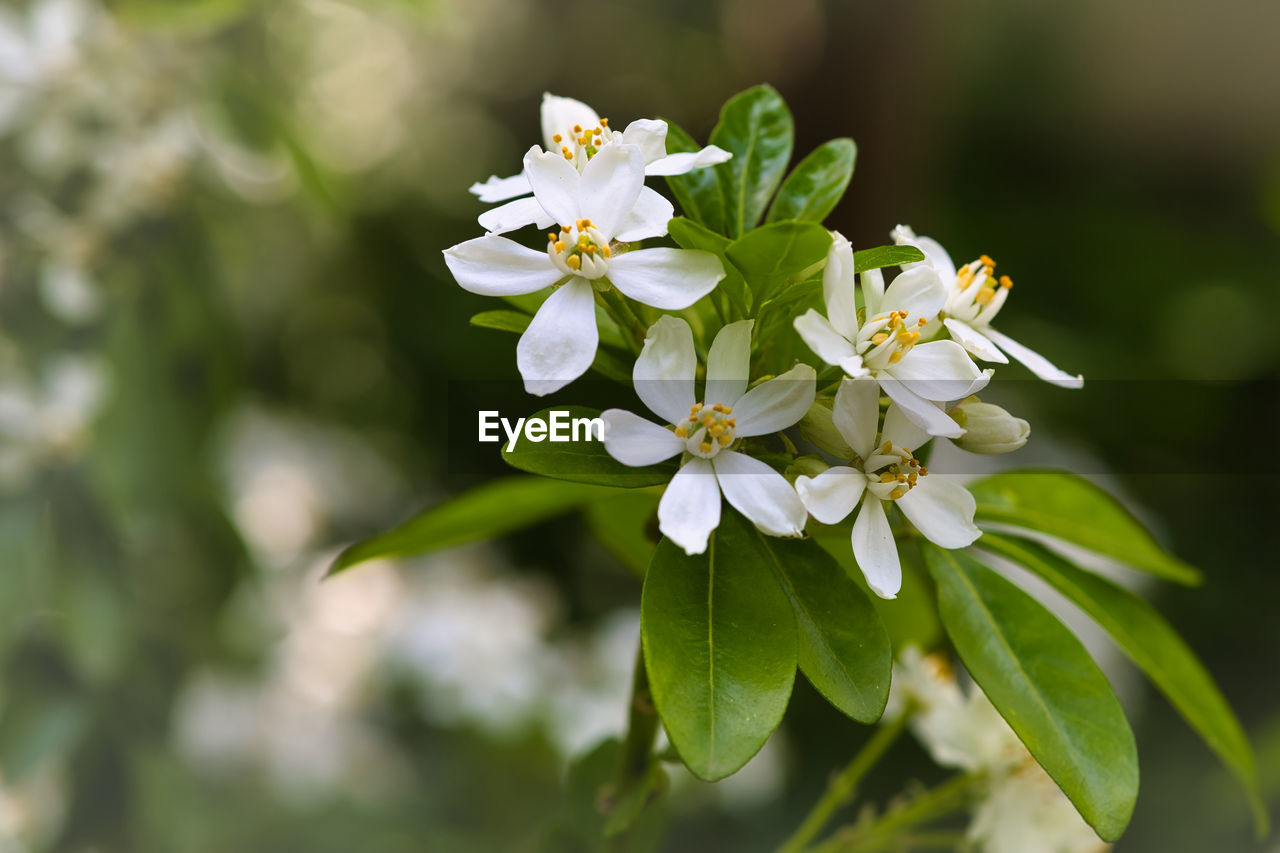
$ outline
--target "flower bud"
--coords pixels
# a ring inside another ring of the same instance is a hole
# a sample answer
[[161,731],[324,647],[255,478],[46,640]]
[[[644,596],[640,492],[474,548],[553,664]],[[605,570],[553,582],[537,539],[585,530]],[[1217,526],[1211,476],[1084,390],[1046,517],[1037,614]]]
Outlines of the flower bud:
[[830,467],[820,456],[810,454],[796,458],[785,470],[784,475],[789,482],[794,483],[799,476],[816,477]]
[[815,401],[806,415],[797,425],[800,435],[823,451],[845,460],[852,459],[856,454],[834,425],[832,411],[832,400],[820,398]]
[[966,432],[953,442],[959,447],[973,453],[989,455],[1007,453],[1022,447],[1029,437],[1030,429],[1027,421],[1013,416],[1003,408],[993,404],[981,402],[977,396],[971,396],[950,409],[948,413]]

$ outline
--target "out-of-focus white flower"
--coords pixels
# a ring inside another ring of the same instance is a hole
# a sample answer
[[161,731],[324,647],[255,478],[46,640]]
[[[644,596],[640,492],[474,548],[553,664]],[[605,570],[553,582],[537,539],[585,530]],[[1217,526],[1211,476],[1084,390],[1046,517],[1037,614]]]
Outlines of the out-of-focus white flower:
[[982,796],[966,834],[986,853],[1100,853],[1111,848],[1101,841],[1054,782],[1034,759],[976,684],[966,691],[960,687],[949,664],[939,655],[923,656],[916,647],[905,648],[894,668],[890,702],[885,714],[889,720],[911,707],[910,729],[939,765],[983,774]]
[[669,216],[653,218],[635,203],[643,188],[644,174],[640,148],[630,145],[609,145],[592,158],[581,174],[560,155],[541,152],[535,145],[525,156],[525,167],[538,203],[547,213],[547,223],[562,223],[549,235],[546,252],[537,252],[502,236],[488,235],[453,246],[444,252],[446,264],[462,288],[481,295],[504,296],[534,293],[559,284],[539,309],[517,344],[517,364],[528,392],[540,396],[558,390],[586,372],[595,357],[598,343],[595,289],[612,287],[640,303],[669,311],[686,308],[711,291],[725,274],[720,260],[709,252],[669,248],[623,251],[618,243],[664,233]]
[[57,772],[51,765],[45,764],[27,772],[16,785],[0,777],[0,853],[31,853],[47,849],[62,821],[65,804],[64,786]]
[[721,519],[721,495],[761,531],[774,536],[799,536],[808,513],[785,478],[766,464],[731,447],[738,439],[778,432],[797,423],[814,403],[816,371],[804,363],[747,391],[752,319],[729,324],[719,331],[708,353],[704,402],[695,403],[694,388],[697,359],[690,325],[682,319],[664,315],[650,329],[633,371],[634,386],[641,401],[673,427],[665,428],[622,409],[603,411],[605,450],[628,467],[651,465],[681,454],[685,460],[665,490],[657,510],[661,532],[690,555],[704,552]]
[[904,272],[915,269],[931,269],[947,287],[945,304],[941,310],[943,324],[954,339],[973,355],[985,361],[1008,363],[1006,353],[1023,364],[1040,378],[1061,387],[1078,388],[1083,386],[1083,376],[1068,374],[1034,351],[992,328],[990,324],[1003,306],[1012,287],[1012,281],[1008,276],[994,277],[995,261],[985,255],[957,269],[949,254],[935,239],[916,235],[909,226],[900,225],[890,234],[897,244],[915,246],[925,254],[925,261],[904,265]]
[[973,521],[977,502],[963,486],[947,475],[930,474],[911,452],[929,440],[929,435],[909,420],[896,404],[890,404],[880,428],[878,383],[868,377],[844,380],[837,392],[831,420],[855,455],[850,466],[831,467],[814,477],[799,476],[794,486],[808,511],[821,523],[834,524],[858,510],[852,530],[852,551],[872,590],[882,598],[894,598],[901,587],[901,568],[895,540],[884,510],[884,502],[893,501],[926,538],[943,548],[960,548],[971,544],[981,534]]
[[107,386],[105,369],[93,358],[65,355],[52,360],[45,368],[39,384],[23,378],[0,379],[0,482],[11,485],[23,481],[34,468],[51,459],[72,457],[79,452],[87,440],[91,423],[98,413],[104,400]]
[[[543,146],[547,152],[557,153],[581,172],[597,153],[611,145],[633,145],[640,149],[644,162],[644,173],[648,176],[681,175],[694,169],[715,165],[731,158],[731,153],[712,145],[695,152],[666,154],[667,123],[661,120],[641,119],[634,121],[620,132],[609,127],[608,119],[601,118],[592,108],[578,100],[544,93],[541,111]],[[501,233],[544,221],[547,215],[535,199],[520,199],[490,210],[480,216],[479,223],[490,233]],[[485,202],[505,201],[533,192],[527,170],[508,178],[493,176],[484,184],[474,184],[469,190]],[[637,206],[649,212],[645,218],[669,220],[674,212],[671,203],[647,186],[636,200]]]
[[873,377],[910,420],[933,435],[957,437],[964,432],[937,404],[969,396],[986,385],[993,371],[979,371],[962,347],[950,340],[918,343],[945,303],[946,291],[942,281],[931,268],[918,267],[901,272],[886,290],[882,270],[876,269],[861,273],[865,318],[860,320],[856,300],[856,280],[853,250],[847,239],[835,232],[824,271],[823,288],[826,317],[811,309],[793,321],[797,331],[817,356],[827,363],[841,368],[849,378]]

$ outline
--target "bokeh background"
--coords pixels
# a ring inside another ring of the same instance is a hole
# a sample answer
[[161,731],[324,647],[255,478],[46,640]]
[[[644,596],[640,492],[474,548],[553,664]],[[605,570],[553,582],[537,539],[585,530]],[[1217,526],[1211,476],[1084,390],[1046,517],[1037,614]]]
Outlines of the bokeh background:
[[[1276,619],[1280,333],[1280,6],[1267,0],[1086,0],[1072,4],[719,0],[574,3],[522,0],[2,0],[0,29],[0,852],[532,850],[550,825],[577,819],[562,793],[566,762],[622,727],[636,636],[639,579],[568,517],[498,541],[318,580],[337,549],[502,471],[500,463],[448,432],[450,397],[482,387],[515,414],[537,408],[514,387],[514,339],[466,323],[490,304],[451,283],[439,250],[478,233],[471,181],[511,173],[537,134],[542,91],[585,99],[620,125],[635,117],[669,117],[704,139],[726,97],[759,81],[776,85],[795,111],[798,155],[832,136],[853,136],[860,151],[851,191],[830,220],[859,246],[880,245],[899,221],[940,239],[962,258],[992,253],[1019,283],[1001,328],[1089,378],[1081,393],[1011,382],[999,390],[1036,430],[1018,462],[1063,464],[1102,478],[1209,580],[1201,589],[1146,589],[1207,662],[1255,740],[1267,798],[1280,818],[1280,634]],[[767,850],[783,838],[865,733],[800,683],[785,726],[740,776],[714,787],[677,774],[666,850]],[[1191,730],[1129,670],[1111,668],[1137,729],[1144,785],[1124,851],[1275,851],[1280,843],[1254,839],[1242,797]],[[869,781],[871,799],[938,777],[918,747],[904,741]],[[926,641],[937,628],[908,614],[894,630]]]

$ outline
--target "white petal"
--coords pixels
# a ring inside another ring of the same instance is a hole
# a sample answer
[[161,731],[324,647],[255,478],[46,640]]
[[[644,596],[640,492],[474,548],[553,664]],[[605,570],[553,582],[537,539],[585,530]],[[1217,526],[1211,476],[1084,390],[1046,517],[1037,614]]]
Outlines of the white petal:
[[621,224],[619,232],[615,235],[616,239],[626,242],[661,236],[667,234],[667,226],[674,214],[674,208],[670,201],[649,187],[642,187],[636,202]]
[[981,332],[975,329],[963,321],[948,317],[943,323],[954,340],[974,356],[985,361],[1001,363],[1008,363],[1007,357]]
[[564,276],[554,267],[546,253],[532,250],[504,237],[486,235],[454,246],[444,251],[446,265],[462,288],[472,293],[495,296],[521,295],[535,292],[549,286]]
[[847,517],[857,505],[865,489],[867,477],[862,471],[844,466],[831,467],[814,478],[803,476],[798,477],[795,484],[797,493],[808,511],[818,521],[825,524],[835,524]]
[[697,364],[692,332],[687,322],[682,319],[670,316],[663,316],[649,328],[641,353],[634,366],[633,377],[636,393],[651,411],[672,424],[678,424],[687,419],[694,404],[694,380]]
[[696,152],[682,152],[668,155],[649,161],[646,167],[646,174],[652,176],[667,176],[684,174],[697,168],[712,166],[725,162],[732,158],[732,154],[714,145],[709,145]]
[[881,500],[868,491],[864,497],[852,530],[852,547],[855,558],[873,592],[881,598],[894,599],[901,588],[901,568],[895,542]]
[[957,272],[955,265],[946,250],[935,240],[926,236],[917,236],[907,228],[900,226],[891,233],[897,244],[914,246],[922,251],[926,257],[924,261],[903,265],[901,269],[905,270],[925,265],[932,267],[946,284],[950,285],[956,278]]
[[855,268],[853,250],[848,240],[837,232],[832,232],[833,240],[823,273],[823,288],[824,300],[831,325],[839,334],[850,340],[856,339],[859,327],[857,317]]
[[[877,268],[861,273],[861,281],[866,317],[874,317],[882,312],[882,305],[885,289],[884,284],[883,271]],[[889,306],[886,310],[892,310],[893,306]]]
[[549,93],[544,93],[541,109],[541,127],[545,147],[550,151],[558,151],[560,146],[552,138],[557,134],[570,135],[575,124],[586,129],[594,128],[599,122],[599,116],[592,108],[580,101],[571,98],[556,96]]
[[890,441],[895,448],[904,448],[914,453],[920,449],[931,437],[927,431],[909,419],[899,406],[891,404],[886,412],[882,432],[882,441]]
[[517,364],[528,393],[541,396],[558,390],[585,373],[594,359],[598,342],[593,289],[589,281],[576,276],[553,293],[540,307],[517,344]]
[[769,434],[790,427],[803,418],[813,403],[816,392],[816,373],[810,365],[798,364],[791,369],[747,391],[733,406],[733,417],[736,422],[736,435],[745,437]]
[[1082,388],[1084,380],[1081,375],[1073,376],[1058,368],[1042,356],[991,327],[987,327],[984,331],[988,338],[1015,359],[1023,364],[1040,378],[1061,387],[1072,388]]
[[666,139],[668,128],[666,121],[650,119],[639,119],[632,122],[624,129],[621,140],[622,144],[638,146],[644,163],[649,163],[666,156]]
[[699,554],[705,552],[711,532],[718,526],[721,512],[720,488],[709,460],[694,458],[681,467],[671,481],[661,499],[658,508],[659,530],[688,554]]
[[748,384],[750,364],[750,344],[754,320],[743,320],[724,326],[717,334],[708,353],[706,373],[706,386],[703,398],[708,404],[720,403],[732,407],[744,393]]
[[880,386],[908,419],[932,435],[957,438],[964,434],[964,430],[936,404],[917,395],[901,382],[883,374],[879,379]]
[[543,152],[535,146],[526,153],[524,160],[524,171],[528,178],[535,197],[544,210],[560,225],[571,224],[582,217],[579,200],[581,177],[576,169],[558,153]]
[[487,203],[492,203],[506,200],[530,193],[532,190],[527,176],[522,172],[511,177],[503,178],[493,175],[483,184],[477,182],[470,187],[470,192],[478,196],[480,201]]
[[973,543],[982,533],[973,522],[977,502],[969,491],[955,479],[955,475],[929,474],[919,479],[915,487],[897,501],[899,507],[916,528],[930,541],[944,548],[961,548]]
[[535,198],[529,197],[515,200],[486,211],[478,217],[479,224],[490,234],[500,234],[533,224],[542,230],[556,223],[546,212]]
[[898,363],[889,366],[884,372],[905,383],[913,393],[928,400],[943,401],[959,399],[971,393],[975,382],[981,382],[983,374],[963,348],[954,341],[944,340],[915,345]]
[[808,513],[795,491],[783,476],[765,463],[741,453],[725,450],[716,455],[711,461],[721,490],[730,504],[762,531],[774,536],[797,536],[802,533]]
[[614,257],[609,264],[607,277],[619,291],[640,303],[664,310],[679,310],[689,306],[711,291],[724,276],[724,269],[718,257],[710,252],[669,248],[654,248],[627,252]]
[[917,317],[932,320],[942,308],[946,300],[946,287],[931,267],[916,267],[900,273],[893,281],[884,293],[878,313],[894,310],[906,311],[909,316],[908,322],[914,326]]
[[600,415],[605,424],[603,443],[606,450],[613,458],[627,466],[642,466],[655,464],[682,452],[685,444],[673,432],[627,411],[619,409],[608,409]]
[[644,184],[644,165],[639,149],[628,145],[606,145],[591,159],[582,172],[579,190],[579,205],[583,216],[589,218],[606,240],[610,240],[619,233],[624,222],[635,206]]
[[840,434],[854,451],[865,459],[875,448],[879,422],[879,405],[880,387],[874,378],[865,377],[856,379],[845,379],[838,388],[833,407],[832,420]]
[[831,322],[813,309],[809,309],[805,314],[795,318],[793,322],[794,327],[801,337],[813,352],[824,362],[831,365],[839,366],[846,360],[857,355],[853,344],[835,328]]

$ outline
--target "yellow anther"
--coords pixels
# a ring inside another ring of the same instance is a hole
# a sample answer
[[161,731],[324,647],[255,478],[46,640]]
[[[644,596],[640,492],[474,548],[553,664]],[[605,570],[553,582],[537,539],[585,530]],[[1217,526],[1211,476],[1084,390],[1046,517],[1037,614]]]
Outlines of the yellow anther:
[[573,270],[579,270],[581,267],[581,258],[577,255],[569,255],[564,262]]
[[562,154],[566,160],[573,160],[573,153],[566,147],[562,146]]
[[902,358],[904,354],[904,350],[897,350],[890,355],[889,360],[891,364],[895,364],[899,362]]
[[732,418],[725,420],[729,427],[736,427],[736,419]]
[[897,482],[902,483],[907,482],[907,478],[905,474],[899,473],[895,478]]
[[712,449],[713,446],[711,442],[707,441],[703,441],[699,446],[701,451],[704,453],[709,453]]
[[684,438],[688,437],[688,432],[684,425],[680,425],[675,428],[674,432],[677,437]]
[[722,446],[727,446],[733,441],[733,436],[726,434],[718,437],[717,442]]
[[979,262],[984,266],[993,268],[996,266],[996,262],[988,254],[982,254],[979,259]]
[[731,406],[726,405],[722,407],[722,412],[727,415],[732,413],[733,410]]
[[593,244],[588,243],[584,247],[584,251],[586,251],[588,255],[593,255],[598,248]]
[[874,345],[879,345],[888,340],[888,334],[881,332],[874,335],[871,340]]
[[968,284],[968,283],[973,277],[975,270],[967,265],[960,269],[957,275],[958,282],[962,287]]
[[575,124],[572,129],[575,134],[582,134],[582,128],[579,124]]
[[709,427],[708,433],[713,437],[718,437],[722,435],[726,432],[726,428],[722,425],[719,424]]
[[600,126],[603,127],[607,127],[608,125],[608,119],[606,118],[601,118],[599,121]]
[[603,129],[601,126],[597,126],[593,131],[594,135],[599,136],[603,134]]
[[928,474],[928,468],[922,465],[920,468],[920,472],[919,472],[921,476],[924,476]]
[[993,299],[995,290],[992,288],[983,288],[976,294],[974,298],[977,303],[984,305],[988,304]]
[[703,408],[704,404],[700,402],[695,404],[691,408],[691,413],[695,414]]
[[601,252],[604,257],[607,258],[611,257],[612,252],[611,249],[608,245],[604,245],[606,246],[601,247]]
[[893,446],[891,442],[886,440],[883,444],[880,450],[881,454],[888,454],[893,452]]
[[895,478],[893,474],[886,472],[882,473],[880,479],[881,483],[887,483],[894,482]]
[[999,280],[1000,286],[1005,289],[1009,289],[1014,285],[1010,277],[1006,275],[1002,275]]
[[554,241],[554,248],[557,253],[560,253],[564,251],[565,245],[563,241]]
[[570,226],[566,225],[562,225],[561,228],[562,233],[569,233],[571,230]]
[[907,480],[910,487],[914,487],[918,480],[918,475],[916,472],[912,472],[907,476]]
[[927,318],[921,317],[918,321],[917,325],[921,327],[927,325]]
[[890,499],[896,500],[902,497],[906,494],[907,490],[900,487],[895,489],[889,494]]

